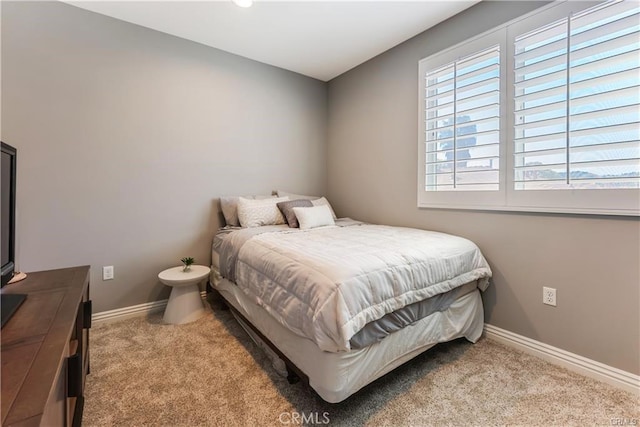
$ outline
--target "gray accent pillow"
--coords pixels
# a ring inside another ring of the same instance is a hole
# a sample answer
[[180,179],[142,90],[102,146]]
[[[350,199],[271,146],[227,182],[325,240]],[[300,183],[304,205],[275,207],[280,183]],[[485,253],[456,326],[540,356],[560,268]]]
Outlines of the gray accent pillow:
[[237,213],[237,204],[239,199],[238,195],[234,197],[220,197],[220,203],[222,212],[227,226],[240,226],[239,221]]
[[294,207],[312,207],[314,206],[310,200],[302,199],[293,200],[281,202],[277,203],[277,207],[282,213],[287,223],[290,228],[299,228],[299,224],[296,216],[293,210]]

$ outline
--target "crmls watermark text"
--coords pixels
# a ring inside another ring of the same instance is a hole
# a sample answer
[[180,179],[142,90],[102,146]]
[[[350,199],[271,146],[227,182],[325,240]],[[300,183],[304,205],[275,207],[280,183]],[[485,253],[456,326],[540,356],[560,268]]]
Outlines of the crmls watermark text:
[[639,423],[637,418],[627,418],[619,417],[617,418],[611,418],[610,421],[611,425],[616,426],[638,426]]
[[320,413],[320,412],[301,413],[297,412],[284,412],[279,415],[279,420],[281,424],[288,425],[301,425],[306,424],[317,425],[330,424],[329,412],[324,412]]

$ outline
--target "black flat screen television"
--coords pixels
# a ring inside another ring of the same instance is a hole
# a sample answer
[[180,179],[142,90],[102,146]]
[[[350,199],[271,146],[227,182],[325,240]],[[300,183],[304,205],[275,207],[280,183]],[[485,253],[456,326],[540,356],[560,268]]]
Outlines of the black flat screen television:
[[[14,274],[15,268],[15,230],[16,208],[16,180],[17,158],[17,150],[13,147],[0,141],[1,147],[0,180],[1,192],[1,204],[0,218],[1,223],[0,234],[0,253],[1,287],[3,287],[10,281]],[[23,302],[26,296],[21,294],[8,294],[2,293],[0,296],[0,301],[1,327],[5,324]]]
[[0,238],[1,242],[0,251],[1,285],[6,285],[13,276],[15,268],[15,214],[16,192],[16,180],[17,150],[13,147],[1,141],[1,160],[0,171],[1,177],[0,181],[1,189],[1,209],[0,213],[1,221]]

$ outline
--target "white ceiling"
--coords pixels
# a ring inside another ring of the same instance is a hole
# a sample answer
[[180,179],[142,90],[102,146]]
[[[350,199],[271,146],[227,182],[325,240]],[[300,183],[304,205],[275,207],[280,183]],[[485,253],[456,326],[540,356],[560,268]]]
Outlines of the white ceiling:
[[280,1],[256,0],[251,8],[240,8],[229,0],[223,1],[79,1],[67,0],[66,2],[79,7],[186,39],[325,81],[329,80],[473,5],[481,0],[457,1],[300,1]]

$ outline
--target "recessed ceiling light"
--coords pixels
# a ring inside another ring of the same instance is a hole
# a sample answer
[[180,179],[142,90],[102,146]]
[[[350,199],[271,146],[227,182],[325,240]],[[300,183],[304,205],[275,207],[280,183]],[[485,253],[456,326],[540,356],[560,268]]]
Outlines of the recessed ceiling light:
[[235,4],[240,7],[247,8],[252,6],[253,2],[253,0],[232,0],[234,4]]

